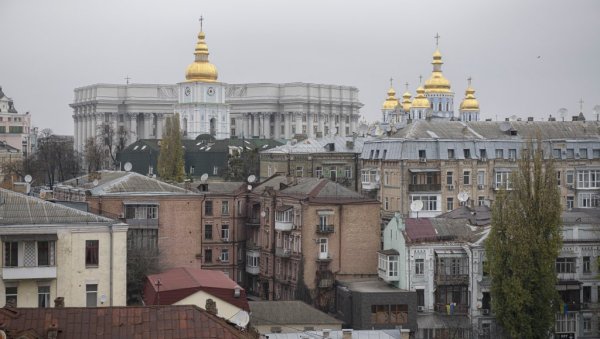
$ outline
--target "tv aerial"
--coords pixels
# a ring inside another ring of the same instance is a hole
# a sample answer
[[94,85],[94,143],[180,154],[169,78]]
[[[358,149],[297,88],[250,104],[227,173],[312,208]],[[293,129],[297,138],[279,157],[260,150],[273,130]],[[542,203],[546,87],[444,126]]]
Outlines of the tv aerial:
[[423,202],[420,200],[416,200],[412,202],[410,206],[411,211],[416,213],[418,219],[418,215],[419,211],[421,211],[423,207]]
[[96,180],[93,180],[93,185],[94,187],[98,186],[99,183],[98,179],[94,179]]
[[124,165],[124,170],[127,172],[131,171],[132,167],[132,164],[130,162],[126,162]]
[[596,114],[597,120],[598,121],[600,121],[600,105],[595,105],[593,109],[594,113]]
[[200,178],[201,182],[203,182],[203,183],[207,181],[208,177],[209,177],[207,173],[203,173],[205,174],[202,174]]
[[565,117],[568,113],[568,110],[565,108],[561,108],[558,110],[558,114],[562,119],[563,122],[565,118]]
[[457,197],[459,201],[459,202],[463,203],[467,201],[469,199],[469,195],[468,192],[464,191],[463,191],[459,193],[458,193]]

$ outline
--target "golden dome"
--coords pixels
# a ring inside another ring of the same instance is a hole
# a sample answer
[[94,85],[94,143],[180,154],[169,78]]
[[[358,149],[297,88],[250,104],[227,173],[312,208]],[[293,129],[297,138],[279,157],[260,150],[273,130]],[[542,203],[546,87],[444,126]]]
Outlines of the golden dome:
[[469,86],[466,91],[465,97],[461,103],[460,106],[460,110],[463,111],[479,111],[479,105],[478,101],[475,97],[474,95],[475,91],[472,87]]
[[207,45],[205,41],[205,32],[200,31],[198,35],[198,41],[194,53],[195,57],[195,61],[187,67],[186,74],[186,80],[192,82],[192,81],[209,82],[215,82],[219,76],[215,65],[211,64],[208,60],[208,56],[209,54]]
[[384,102],[383,105],[383,109],[388,110],[392,110],[396,108],[399,102],[395,95],[397,95],[395,91],[391,86],[387,93],[388,97],[387,98]]
[[403,111],[409,111],[411,107],[411,95],[408,91],[403,94],[402,107]]
[[442,57],[438,48],[433,55],[433,59],[432,63],[433,67],[433,71],[430,78],[425,82],[425,93],[451,93],[450,87],[451,89],[450,83],[443,75],[441,69],[442,61]]
[[424,94],[425,92],[424,88],[422,86],[417,89],[417,94],[413,100],[411,106],[411,108],[430,108],[430,102]]

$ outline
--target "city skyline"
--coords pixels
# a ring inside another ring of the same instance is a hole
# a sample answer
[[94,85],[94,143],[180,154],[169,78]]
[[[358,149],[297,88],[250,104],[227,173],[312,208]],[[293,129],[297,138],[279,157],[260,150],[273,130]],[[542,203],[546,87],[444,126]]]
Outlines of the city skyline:
[[219,80],[226,83],[287,82],[304,82],[354,86],[359,89],[359,100],[365,104],[360,113],[368,121],[381,120],[381,107],[392,77],[397,94],[404,93],[406,81],[413,97],[421,75],[426,80],[431,72],[431,57],[436,47],[435,35],[440,34],[439,46],[444,62],[442,69],[455,94],[455,117],[470,76],[481,107],[481,117],[499,120],[509,116],[545,118],[550,114],[559,118],[558,109],[568,108],[568,118],[579,113],[581,98],[586,118],[594,120],[593,107],[600,104],[600,84],[594,78],[600,71],[600,45],[592,43],[600,24],[594,17],[600,5],[592,1],[581,1],[576,8],[568,3],[534,1],[485,3],[466,1],[448,3],[433,1],[405,4],[385,1],[363,6],[356,2],[296,2],[281,4],[275,1],[214,3],[183,1],[174,3],[118,2],[88,2],[62,1],[50,4],[38,0],[35,7],[18,2],[4,3],[0,18],[5,44],[3,61],[0,65],[0,84],[21,114],[30,110],[34,126],[53,129],[58,134],[73,134],[72,109],[67,105],[73,102],[73,88],[98,83],[157,83],[172,84],[184,81],[185,68],[193,59],[193,49],[200,26],[198,20],[202,14],[211,61],[219,69]]

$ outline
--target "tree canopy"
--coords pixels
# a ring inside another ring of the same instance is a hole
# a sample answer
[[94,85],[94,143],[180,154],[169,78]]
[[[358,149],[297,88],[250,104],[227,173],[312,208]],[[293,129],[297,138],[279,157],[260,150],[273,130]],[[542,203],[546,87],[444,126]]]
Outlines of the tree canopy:
[[555,315],[562,302],[555,288],[557,277],[555,270],[555,262],[562,246],[561,229],[561,212],[560,195],[557,185],[556,174],[552,160],[544,160],[540,142],[534,147],[534,143],[530,141],[528,149],[523,149],[517,171],[513,172],[510,179],[512,184],[509,189],[500,191],[492,207],[492,227],[486,243],[486,256],[489,264],[491,279],[492,310],[506,334],[513,338],[548,338],[555,321]]
[[179,114],[177,113],[172,117],[167,117],[164,131],[160,145],[160,151],[158,161],[158,174],[163,180],[168,181],[182,182],[185,178],[184,164],[184,152],[181,137]]

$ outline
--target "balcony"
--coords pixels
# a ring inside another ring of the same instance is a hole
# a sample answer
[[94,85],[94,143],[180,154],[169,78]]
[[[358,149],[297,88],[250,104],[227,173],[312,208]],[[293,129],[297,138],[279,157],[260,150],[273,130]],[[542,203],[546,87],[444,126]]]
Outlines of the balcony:
[[326,234],[333,233],[334,231],[334,225],[322,225],[320,224],[316,226],[316,231],[317,233]]
[[275,251],[275,255],[278,257],[285,258],[289,258],[291,255],[291,249],[287,248],[276,247]]
[[247,241],[246,244],[246,248],[248,252],[253,251],[257,251],[261,249],[261,246],[260,246],[252,241]]
[[276,219],[275,226],[275,230],[284,232],[288,232],[292,230],[293,228],[293,222],[291,221],[277,221]]
[[[260,268],[259,264],[260,252],[259,248],[254,248],[252,249],[247,249],[246,254],[247,263],[246,264],[246,272],[250,274],[257,275],[260,273]],[[247,248],[249,248],[248,246],[247,244]]]
[[468,285],[469,283],[469,275],[467,274],[436,274],[435,279],[436,284],[439,285]]
[[260,220],[260,218],[256,217],[258,218],[248,218],[246,221],[246,225],[250,227],[259,227],[261,223]]
[[134,228],[139,229],[141,228],[158,229],[159,223],[158,224],[158,219],[125,219],[125,223],[127,223],[128,224],[130,228]]
[[332,260],[328,252],[319,252],[318,254],[317,261],[326,262],[328,262]]
[[363,182],[361,183],[363,191],[364,190],[374,190],[379,189],[379,185],[380,186],[378,182]]
[[453,306],[448,304],[435,304],[435,310],[436,312],[448,315],[464,315],[468,314],[469,306],[464,304],[453,304]]
[[56,279],[57,275],[57,271],[56,266],[45,266],[25,267],[5,267],[2,269],[3,279],[6,280],[14,280],[37,279]]
[[246,271],[248,274],[257,275],[260,273],[260,267],[256,266],[252,266],[246,265]]
[[441,184],[409,184],[409,192],[426,192],[441,191]]

